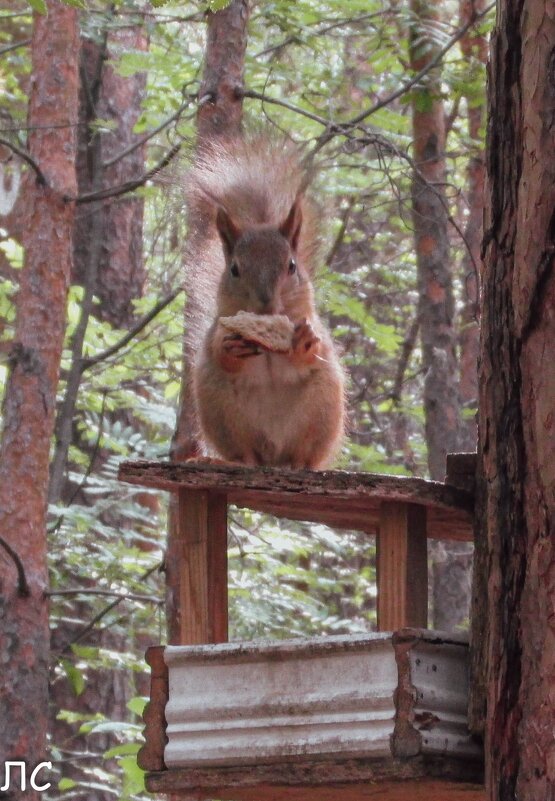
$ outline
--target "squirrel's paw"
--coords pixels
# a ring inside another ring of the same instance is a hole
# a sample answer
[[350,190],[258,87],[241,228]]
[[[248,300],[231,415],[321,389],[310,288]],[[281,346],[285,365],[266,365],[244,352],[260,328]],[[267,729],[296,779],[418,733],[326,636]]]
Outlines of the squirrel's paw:
[[231,334],[224,337],[222,343],[222,350],[228,355],[238,359],[248,358],[248,357],[258,355],[261,351],[260,346],[255,342],[245,339],[239,334]]
[[320,339],[315,333],[310,323],[305,318],[295,325],[292,342],[292,350],[290,356],[291,360],[299,364],[308,364],[314,361],[318,354]]
[[221,350],[219,356],[219,361],[223,369],[228,372],[235,373],[241,369],[245,359],[259,355],[262,351],[257,343],[245,339],[239,334],[231,334],[224,337],[221,342]]

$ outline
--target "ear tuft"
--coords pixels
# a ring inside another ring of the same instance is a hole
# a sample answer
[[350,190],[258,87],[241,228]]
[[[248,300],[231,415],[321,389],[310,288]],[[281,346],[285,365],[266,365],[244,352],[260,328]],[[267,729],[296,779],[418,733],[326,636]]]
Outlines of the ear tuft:
[[216,226],[219,234],[222,241],[223,247],[227,257],[231,257],[237,241],[240,237],[242,232],[229,215],[224,208],[220,206],[217,211],[216,220]]
[[286,219],[279,228],[280,233],[288,240],[292,250],[296,251],[300,234],[302,222],[302,195],[298,194]]

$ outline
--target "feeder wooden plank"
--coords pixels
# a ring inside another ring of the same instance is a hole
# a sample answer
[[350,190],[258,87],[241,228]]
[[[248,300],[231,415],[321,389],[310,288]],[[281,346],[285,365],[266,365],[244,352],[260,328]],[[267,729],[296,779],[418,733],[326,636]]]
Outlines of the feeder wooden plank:
[[384,759],[377,762],[367,760],[329,761],[281,765],[259,765],[246,768],[223,768],[216,770],[183,769],[148,774],[146,778],[147,789],[154,793],[175,793],[181,801],[207,801],[215,798],[232,801],[327,801],[360,801],[375,799],[381,801],[471,801],[487,801],[482,779],[482,766],[443,758],[432,760],[415,757],[409,762],[393,759]]
[[377,622],[379,631],[393,631],[406,627],[427,627],[428,609],[427,552],[426,525],[426,507],[415,504],[382,503],[379,533],[377,540]]
[[376,533],[380,522],[381,506],[384,501],[411,503],[426,506],[428,510],[427,537],[440,539],[472,540],[473,494],[463,489],[418,478],[339,471],[297,471],[273,468],[261,468],[189,462],[184,463],[136,461],[122,463],[118,477],[125,482],[176,492],[181,488],[215,490],[226,493],[229,503],[282,517],[322,523],[340,528]]
[[205,491],[195,491],[180,488],[179,495],[178,526],[171,557],[174,562],[173,569],[178,572],[179,618],[178,624],[179,644],[217,643],[227,641],[228,636],[227,525],[227,502],[224,494]]

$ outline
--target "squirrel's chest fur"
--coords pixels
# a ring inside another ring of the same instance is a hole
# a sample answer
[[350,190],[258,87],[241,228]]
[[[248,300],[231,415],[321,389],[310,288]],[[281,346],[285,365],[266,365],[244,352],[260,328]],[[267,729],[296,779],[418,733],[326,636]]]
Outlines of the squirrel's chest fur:
[[314,412],[313,406],[308,412],[305,395],[310,391],[312,370],[308,368],[300,370],[289,362],[286,356],[279,354],[263,353],[246,360],[240,374],[229,374],[208,363],[201,366],[197,379],[197,392],[201,401],[203,427],[213,445],[229,459],[257,463],[287,464],[306,428],[306,417]]
[[270,437],[277,447],[281,447],[290,433],[292,415],[298,416],[297,407],[304,393],[304,388],[310,377],[310,369],[301,370],[292,365],[283,354],[263,353],[248,360],[240,374],[228,377],[240,417],[244,418],[246,424]]

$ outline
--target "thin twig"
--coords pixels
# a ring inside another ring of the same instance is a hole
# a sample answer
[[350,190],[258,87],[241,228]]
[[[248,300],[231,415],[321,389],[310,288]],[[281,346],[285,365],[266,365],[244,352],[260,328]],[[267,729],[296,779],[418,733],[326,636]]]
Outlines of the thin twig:
[[158,126],[138,140],[110,159],[106,160],[103,164],[103,168],[107,168],[113,165],[143,145],[169,125],[180,117],[184,110],[190,103],[192,98],[190,98],[180,106],[178,110],[164,121]]
[[350,216],[355,203],[355,198],[351,197],[342,218],[341,224],[338,232],[327,256],[326,255],[325,263],[327,267],[331,266],[337,252],[344,240]]
[[94,192],[84,194],[76,197],[64,196],[64,200],[69,201],[75,201],[76,204],[82,204],[119,196],[126,194],[142,186],[149,180],[170,163],[170,162],[177,154],[181,148],[181,143],[173,146],[170,150],[158,164],[146,173],[136,179],[124,183],[118,186]]
[[[62,655],[71,648],[72,645],[82,640],[94,627],[98,622],[125,599],[125,596],[119,596],[102,610],[85,626],[81,630],[76,636],[69,641],[57,652],[56,656],[60,657]],[[139,581],[143,581],[156,571],[162,569],[163,563],[161,562],[148,569],[139,577]]]
[[154,596],[130,593],[123,594],[115,591],[97,589],[77,588],[62,590],[50,590],[45,594],[51,597],[56,596],[94,595],[92,596],[113,597],[122,600],[131,600],[141,602],[153,603],[159,605],[163,604],[163,600]]
[[13,560],[18,574],[18,594],[22,597],[29,597],[31,593],[29,587],[26,577],[24,567],[18,554],[7,542],[4,538],[0,537],[0,544]]
[[431,71],[435,67],[436,67],[449,50],[465,35],[468,30],[490,12],[497,5],[494,1],[481,12],[473,15],[465,25],[457,31],[428,63],[415,75],[410,80],[406,82],[397,90],[371,107],[365,110],[343,125],[347,127],[352,127],[365,120],[367,117],[372,115],[404,94],[409,90]]
[[115,354],[129,342],[139,333],[167,306],[184,290],[180,287],[175,290],[161,300],[145,315],[115,344],[93,357],[82,359],[82,373],[86,370],[100,362],[105,360]]
[[32,42],[32,38],[27,38],[29,39],[22,40],[0,48],[0,56],[1,56],[11,51],[27,46]]
[[0,137],[0,145],[4,145],[12,151],[16,155],[28,164],[36,173],[38,183],[41,185],[47,185],[47,181],[41,169],[29,153],[21,148],[15,145],[7,139]]
[[402,346],[393,387],[390,396],[394,403],[398,406],[400,404],[402,388],[405,381],[405,375],[412,352],[415,346],[420,324],[420,318],[418,314],[411,324]]
[[489,13],[496,6],[494,1],[483,11],[474,15],[466,24],[459,29],[426,65],[426,66],[394,92],[376,103],[353,118],[344,122],[333,122],[317,114],[305,110],[286,101],[251,90],[236,89],[236,96],[256,99],[286,108],[324,126],[326,130],[319,138],[317,149],[319,149],[336,135],[346,135],[348,131],[356,127],[363,121],[406,93],[433,69],[453,46],[464,36],[469,29]]

